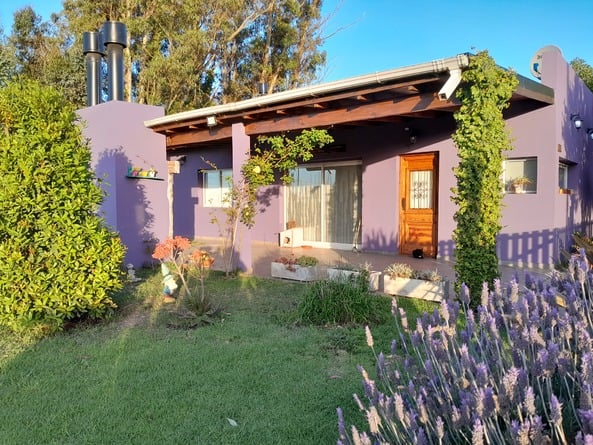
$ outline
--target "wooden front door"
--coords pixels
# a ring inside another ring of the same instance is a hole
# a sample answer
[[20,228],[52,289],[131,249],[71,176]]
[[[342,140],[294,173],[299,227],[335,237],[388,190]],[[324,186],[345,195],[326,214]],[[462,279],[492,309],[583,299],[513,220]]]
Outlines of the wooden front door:
[[422,249],[424,256],[436,257],[437,251],[437,227],[438,211],[437,207],[438,199],[438,153],[425,153],[421,154],[407,155],[401,157],[400,174],[400,194],[399,198],[400,206],[399,230],[400,254],[411,254],[416,249]]

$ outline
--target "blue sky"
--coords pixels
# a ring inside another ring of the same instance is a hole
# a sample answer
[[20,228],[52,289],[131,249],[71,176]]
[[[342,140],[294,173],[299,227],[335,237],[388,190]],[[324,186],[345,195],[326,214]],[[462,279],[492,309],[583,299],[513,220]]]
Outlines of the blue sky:
[[[332,34],[323,48],[327,51],[327,66],[322,80],[328,81],[421,63],[452,56],[460,53],[487,50],[500,66],[513,68],[519,73],[531,78],[529,67],[532,56],[542,47],[552,45],[560,47],[567,62],[579,56],[593,66],[593,0],[361,0],[325,0],[324,13],[332,15],[326,26],[326,34]],[[13,11],[28,5],[47,20],[53,12],[61,10],[61,0],[0,0],[0,19],[6,33],[10,32]]]

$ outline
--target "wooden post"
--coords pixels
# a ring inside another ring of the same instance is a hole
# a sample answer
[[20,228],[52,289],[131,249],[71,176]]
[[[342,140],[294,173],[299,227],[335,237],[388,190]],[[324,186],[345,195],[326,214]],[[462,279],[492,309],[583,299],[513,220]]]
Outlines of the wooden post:
[[173,206],[174,202],[174,195],[173,191],[174,187],[174,176],[180,172],[180,161],[168,161],[168,178],[167,193],[169,208],[169,227],[168,236],[172,239],[174,235],[174,210]]

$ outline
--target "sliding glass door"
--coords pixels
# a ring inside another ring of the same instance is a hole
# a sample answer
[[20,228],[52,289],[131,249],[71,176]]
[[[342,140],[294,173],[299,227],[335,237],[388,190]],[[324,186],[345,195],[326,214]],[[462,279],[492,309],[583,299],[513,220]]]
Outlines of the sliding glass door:
[[361,166],[359,162],[350,162],[337,164],[316,164],[298,167],[291,172],[293,182],[285,188],[285,221],[293,221],[298,226],[303,228],[303,238],[307,243],[317,246],[341,248],[348,248],[360,243],[361,205]]

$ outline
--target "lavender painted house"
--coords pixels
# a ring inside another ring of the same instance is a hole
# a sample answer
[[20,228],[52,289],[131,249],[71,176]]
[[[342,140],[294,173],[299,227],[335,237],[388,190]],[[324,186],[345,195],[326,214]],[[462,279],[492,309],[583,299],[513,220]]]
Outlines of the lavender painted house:
[[[227,176],[236,175],[258,136],[326,127],[336,142],[317,153],[312,161],[295,169],[291,186],[274,185],[263,191],[255,227],[243,238],[241,268],[251,269],[250,241],[284,242],[281,235],[289,223],[297,226],[290,241],[318,247],[350,249],[354,246],[365,250],[407,254],[420,247],[427,256],[454,258],[453,232],[455,207],[450,198],[455,181],[452,170],[458,161],[451,135],[455,130],[453,115],[459,104],[452,94],[459,82],[461,72],[468,67],[468,54],[445,59],[211,107],[146,120],[145,126],[166,137],[167,156],[185,156],[185,161],[174,181],[174,233],[190,237],[219,237],[219,228],[211,223],[212,216],[221,215]],[[503,181],[505,189],[503,227],[498,246],[501,263],[537,267],[552,265],[571,244],[571,234],[576,230],[590,233],[593,194],[590,162],[593,142],[586,129],[593,126],[593,96],[554,47],[545,47],[537,68],[541,82],[522,77],[505,116],[516,149],[508,153]],[[523,190],[516,189],[512,182],[521,175],[530,178]],[[577,129],[573,118],[578,114],[583,128]]]
[[[92,165],[97,177],[102,180],[101,186],[106,195],[100,211],[102,216],[110,227],[118,232],[127,249],[125,261],[139,267],[151,260],[151,255],[155,240],[164,240],[168,233],[167,162],[164,150],[164,137],[149,130],[143,124],[144,120],[162,117],[164,112],[162,107],[143,105],[114,100],[79,110],[78,114],[84,122],[83,134],[90,142],[92,154]],[[131,167],[141,168],[147,172],[153,167],[157,172],[155,179],[144,176],[130,177],[127,170]]]

